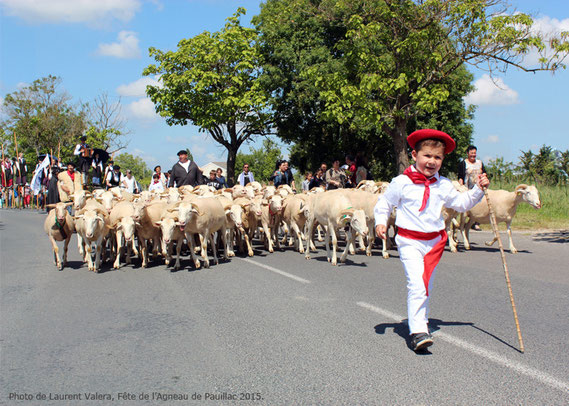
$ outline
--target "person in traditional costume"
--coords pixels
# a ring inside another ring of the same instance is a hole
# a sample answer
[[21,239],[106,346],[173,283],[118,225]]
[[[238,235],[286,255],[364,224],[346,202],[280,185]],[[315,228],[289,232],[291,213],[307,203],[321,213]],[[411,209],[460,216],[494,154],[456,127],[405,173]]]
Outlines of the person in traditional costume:
[[407,168],[404,173],[393,179],[385,193],[380,196],[374,209],[375,223],[375,230],[378,237],[386,240],[387,222],[393,209],[397,207],[396,225],[398,229],[396,242],[407,280],[407,306],[409,331],[411,338],[411,348],[415,351],[421,351],[434,343],[428,327],[429,296],[432,292],[433,277],[447,240],[444,221],[441,212],[443,206],[462,212],[466,212],[477,204],[484,195],[483,189],[489,185],[489,181],[485,174],[479,174],[475,187],[464,193],[458,192],[448,178],[438,175],[445,155],[453,151],[456,143],[447,133],[430,129],[414,131],[406,140],[412,148],[412,157],[416,164]]

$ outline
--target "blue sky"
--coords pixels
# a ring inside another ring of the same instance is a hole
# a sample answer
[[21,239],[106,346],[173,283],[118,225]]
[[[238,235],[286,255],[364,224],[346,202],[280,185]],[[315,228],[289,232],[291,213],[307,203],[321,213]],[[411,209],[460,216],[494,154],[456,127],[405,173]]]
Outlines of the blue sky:
[[[212,161],[226,161],[225,150],[193,126],[169,126],[154,113],[152,104],[144,95],[144,87],[152,78],[142,78],[142,70],[154,61],[148,57],[148,47],[174,51],[180,39],[194,36],[205,30],[216,31],[223,27],[226,18],[234,13],[239,5],[247,8],[246,22],[259,11],[259,0],[0,0],[0,97],[49,74],[63,78],[62,87],[77,101],[89,102],[105,92],[112,101],[121,101],[122,111],[130,131],[127,151],[145,159],[150,167],[160,164],[167,168],[176,161],[176,153],[179,149],[189,147],[199,165]],[[563,150],[569,149],[567,118],[569,111],[569,70],[562,70],[553,75],[547,72],[532,74],[510,69],[494,78],[500,87],[495,86],[485,72],[472,68],[478,89],[466,100],[478,106],[474,124],[474,141],[483,160],[503,156],[506,160],[517,162],[521,150],[536,150],[544,144]],[[539,2],[524,0],[511,0],[511,4],[520,11],[532,13],[537,19],[538,25],[543,31],[560,30],[569,31],[569,2],[565,0],[546,0]],[[246,144],[241,151],[247,152]]]

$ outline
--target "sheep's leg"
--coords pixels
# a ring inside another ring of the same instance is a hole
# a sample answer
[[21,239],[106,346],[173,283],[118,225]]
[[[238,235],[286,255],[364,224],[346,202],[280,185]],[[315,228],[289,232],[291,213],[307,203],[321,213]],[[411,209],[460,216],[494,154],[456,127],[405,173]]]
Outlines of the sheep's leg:
[[340,258],[340,263],[345,263],[347,255],[348,255],[349,247],[353,245],[355,238],[354,232],[351,226],[350,226],[348,231],[346,233],[346,246]]
[[517,253],[518,251],[515,247],[513,243],[511,227],[511,219],[508,223],[507,221],[507,232],[509,237],[510,251],[513,254]]
[[61,270],[63,268],[62,265],[59,255],[59,249],[55,240],[52,235],[49,235],[50,242],[51,242],[54,254],[54,261],[57,268]]
[[129,241],[125,241],[125,244],[127,248],[127,251],[125,260],[126,264],[130,264],[131,262],[132,250],[133,244],[133,240]]
[[[228,260],[228,243],[229,243],[233,244],[233,240],[227,241],[227,237],[226,228],[224,227],[219,230],[218,235],[221,237],[224,249],[224,259]],[[231,230],[233,234],[234,228],[231,229]]]
[[[330,228],[328,235],[331,236],[332,244],[332,260],[331,262],[333,266],[337,265],[337,237],[336,230],[333,226],[329,225],[329,230]],[[328,237],[327,242],[329,242],[329,238]]]
[[165,264],[167,267],[170,263],[172,258],[173,240],[169,242],[171,243],[166,244],[166,251],[165,260]]
[[71,233],[69,233],[67,238],[65,239],[64,246],[64,251],[62,263],[62,270],[67,264],[67,260],[68,248],[70,241],[71,237]]
[[300,230],[296,222],[292,222],[291,227],[291,228],[294,232],[295,239],[297,247],[297,248],[301,254],[304,253],[304,249],[302,243],[302,238]]
[[326,230],[325,238],[325,242],[327,257],[328,262],[331,262],[330,245],[330,228],[329,226]]
[[122,246],[123,235],[122,231],[118,230],[117,229],[116,236],[116,248],[115,259],[113,267],[115,269],[119,269],[120,267],[120,258],[122,254],[123,247]]
[[132,241],[131,245],[132,245],[133,254],[136,256],[140,255],[139,254],[135,241],[135,238],[133,238]]
[[306,224],[305,225],[306,231],[307,229],[306,236],[306,242],[305,257],[306,259],[310,259],[310,253],[311,247],[311,243],[313,248],[314,245],[312,239],[313,235],[314,219],[313,217],[309,217]]
[[234,227],[231,227],[225,232],[224,233],[226,241],[226,248],[225,246],[226,254],[226,258],[227,256],[231,257],[234,257],[235,255],[233,244],[234,237],[235,231]]
[[180,256],[183,243],[183,237],[179,237],[181,238],[178,238],[176,248],[176,261],[174,267],[175,270],[178,270],[180,267]]
[[262,225],[265,237],[265,246],[271,254],[272,252],[273,254],[274,250],[272,240],[269,227],[268,224],[267,224],[263,222]]
[[369,221],[367,224],[369,232],[367,238],[368,240],[367,245],[365,250],[366,254],[366,256],[372,256],[372,250],[375,236],[374,231],[374,221]]
[[140,238],[139,241],[140,246],[140,250],[142,262],[141,267],[146,268],[148,264],[148,243],[147,239],[143,238]]
[[[101,260],[101,252],[103,248],[103,237],[99,237],[96,242],[96,246],[95,247],[96,250],[95,255],[95,272],[97,272],[100,270]],[[120,254],[116,256],[120,258]]]
[[247,247],[248,252],[248,256],[254,256],[254,253],[252,249],[251,242],[247,233],[244,229],[241,229],[241,232],[245,241],[245,243]]
[[92,256],[92,245],[90,241],[86,239],[85,240],[85,246],[87,261],[88,266],[88,270],[93,271],[95,270],[94,267]]
[[468,222],[465,222],[461,224],[463,237],[464,245],[465,250],[470,250],[471,248],[469,241],[469,231],[474,221],[473,219],[469,219]]
[[320,224],[318,224],[317,227],[317,238],[319,242],[325,241],[324,240],[321,234],[322,228]]
[[[200,242],[202,259],[204,260],[204,266],[205,268],[209,268],[209,260],[207,250],[207,241],[210,235],[209,230],[206,229],[204,234],[202,237],[202,233],[198,234]],[[212,243],[212,249],[215,249],[215,247]]]
[[218,266],[219,262],[217,254],[217,248],[216,239],[214,235],[214,233],[211,233],[208,238],[210,244],[212,248],[212,254],[214,259],[214,263]]
[[77,236],[77,241],[79,253],[82,258],[85,263],[86,261],[85,254],[84,243],[83,239],[80,233],[78,231]]
[[201,268],[201,264],[195,253],[194,234],[186,233],[185,233],[187,241],[188,241],[190,248],[190,252],[192,260],[193,261],[196,268],[197,269]]

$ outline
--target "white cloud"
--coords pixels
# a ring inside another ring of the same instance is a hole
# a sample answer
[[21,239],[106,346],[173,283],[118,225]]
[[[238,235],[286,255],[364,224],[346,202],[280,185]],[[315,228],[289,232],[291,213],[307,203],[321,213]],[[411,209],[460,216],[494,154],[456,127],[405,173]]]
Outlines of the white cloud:
[[158,160],[153,156],[140,149],[136,148],[137,149],[132,150],[132,155],[137,156],[147,163],[150,162],[155,162]]
[[142,55],[138,46],[139,40],[136,33],[129,31],[121,31],[118,35],[118,42],[107,44],[100,44],[98,48],[97,53],[100,55],[115,57],[125,59],[139,58]]
[[[569,18],[560,20],[546,16],[535,19],[531,29],[531,34],[541,34],[546,41],[546,50],[543,52],[544,56],[552,55],[552,52],[548,42],[552,37],[557,36],[564,31],[569,31]],[[539,52],[533,48],[524,58],[524,62],[529,65],[538,65],[540,56]]]
[[155,119],[159,117],[155,111],[154,105],[150,99],[146,98],[142,98],[129,104],[127,107],[128,112],[137,118],[147,120],[151,120]]
[[488,143],[498,143],[499,141],[499,137],[496,135],[490,135],[484,140]]
[[141,8],[141,0],[48,0],[1,0],[3,12],[6,15],[17,17],[31,23],[99,23],[108,24],[109,20],[119,20],[123,22],[130,21],[133,17]]
[[146,86],[161,86],[160,82],[154,77],[143,77],[133,82],[119,86],[116,91],[120,96],[129,97],[146,97]]
[[216,155],[212,153],[206,155],[206,159],[210,162],[219,162],[224,160],[220,158]]
[[180,144],[185,142],[185,137],[176,137],[166,136],[165,139],[166,142],[172,144]]
[[475,90],[465,97],[466,104],[485,105],[507,105],[519,103],[518,97],[518,93],[514,90],[507,86],[501,78],[492,78],[487,74],[485,74],[479,79],[474,82]]

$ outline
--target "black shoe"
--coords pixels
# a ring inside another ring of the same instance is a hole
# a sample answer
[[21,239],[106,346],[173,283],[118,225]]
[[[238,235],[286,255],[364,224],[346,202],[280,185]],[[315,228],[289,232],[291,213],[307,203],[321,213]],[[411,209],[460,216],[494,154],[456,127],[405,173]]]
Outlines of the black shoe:
[[418,333],[412,335],[411,344],[412,349],[415,351],[419,351],[425,349],[433,344],[433,340],[431,335],[427,333]]

